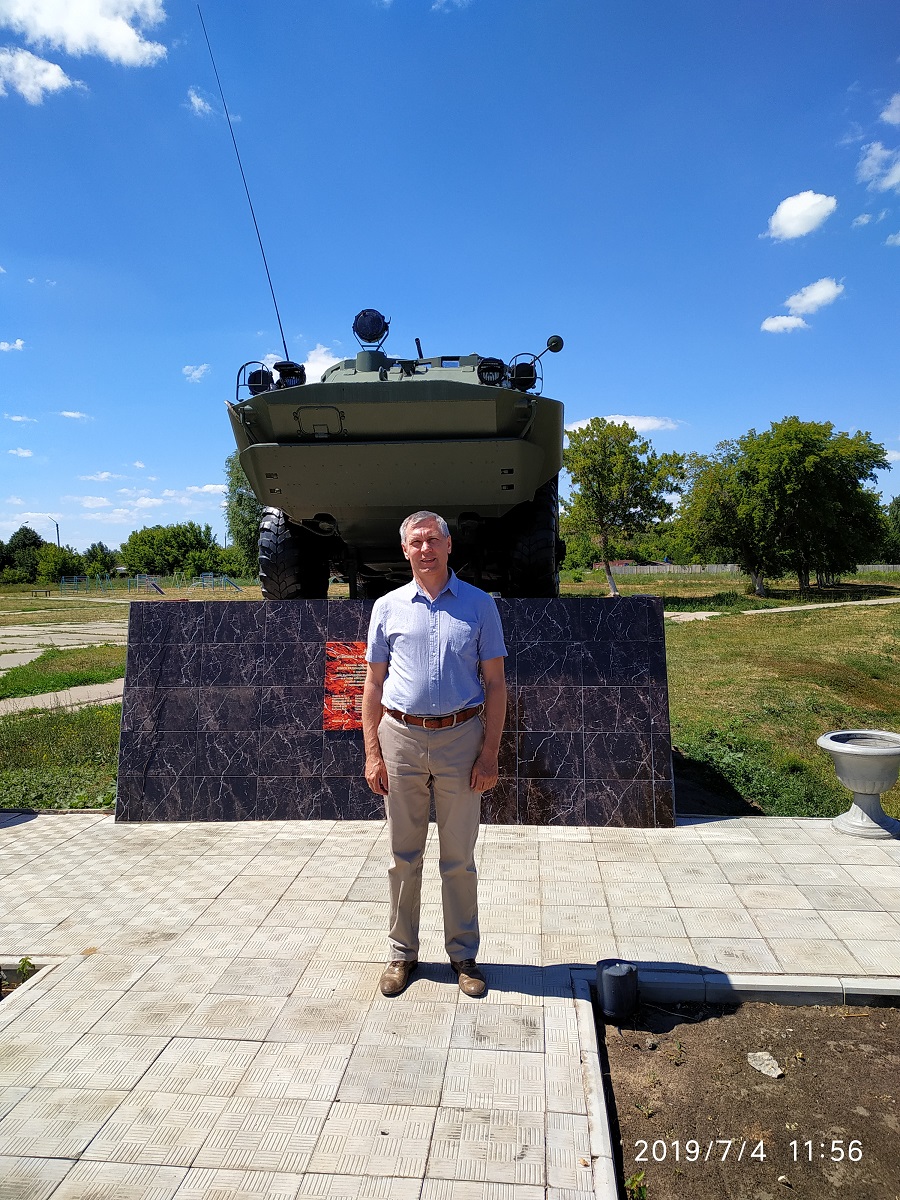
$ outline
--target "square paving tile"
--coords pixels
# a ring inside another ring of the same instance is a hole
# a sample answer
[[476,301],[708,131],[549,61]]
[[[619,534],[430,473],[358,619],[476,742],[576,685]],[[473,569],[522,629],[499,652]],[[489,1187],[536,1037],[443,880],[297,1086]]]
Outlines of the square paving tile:
[[308,1165],[308,1170],[317,1173],[409,1177],[421,1179],[424,1175],[437,1110],[433,1107],[345,1103],[335,1103],[331,1108]]
[[858,974],[860,969],[859,964],[846,945],[836,938],[828,939],[796,938],[769,938],[768,943],[779,963],[781,971],[791,974]]
[[353,1052],[337,1091],[337,1098],[343,1102],[370,1104],[415,1104],[421,1106],[437,1107],[441,1101],[441,1091],[448,1055],[447,1047],[431,1048],[420,1046],[357,1044]]
[[41,1087],[96,1088],[105,1090],[133,1088],[170,1042],[167,1037],[89,1033],[80,1038],[41,1079]]
[[742,904],[747,908],[807,909],[818,907],[808,894],[812,889],[801,889],[794,885],[736,885],[735,890]]
[[715,968],[729,972],[779,972],[779,965],[765,941],[761,939],[743,939],[738,941],[728,938],[693,938],[692,942],[700,965]]
[[427,1177],[539,1186],[545,1183],[545,1114],[499,1110],[443,1108],[438,1111],[427,1166]]
[[699,964],[693,941],[687,937],[658,938],[622,936],[617,939],[617,951],[616,956],[625,961],[648,965],[659,964],[668,965],[679,962],[694,965]]
[[546,1107],[548,1111],[586,1114],[585,1087],[580,1057],[573,1054],[571,1046],[563,1049],[548,1050],[544,1057],[544,1063],[546,1086]]
[[321,999],[293,995],[284,1005],[265,1039],[271,1042],[290,1042],[301,1041],[323,1043],[355,1043],[369,1010],[369,1003],[365,1001],[333,998]]
[[0,1155],[0,1184],[9,1200],[47,1200],[74,1165],[74,1160],[37,1158],[33,1157]]
[[71,1048],[79,1039],[80,1035],[77,1031],[66,1034],[43,1035],[38,1031],[23,1031],[16,1026],[0,1035],[0,1086],[29,1087],[37,1083]]
[[286,1098],[307,1100],[330,1101],[336,1097],[338,1087],[346,1072],[353,1048],[349,1043],[328,1044],[322,1043],[282,1042],[261,1044],[249,1067],[240,1078],[235,1089],[235,1094],[275,1099]]
[[259,1042],[222,1039],[183,1037],[176,1037],[171,1040],[147,1073],[143,1075],[136,1085],[136,1090],[185,1095],[231,1096],[254,1060],[259,1049]]
[[[539,1186],[523,1184],[509,1184],[480,1181],[439,1179],[426,1179],[422,1185],[421,1200],[545,1200],[545,1189]],[[584,1200],[594,1200],[593,1193]]]
[[454,1049],[449,1052],[441,1100],[442,1106],[463,1109],[496,1109],[526,1112],[544,1112],[546,1103],[543,1054],[495,1050],[466,1050]]
[[146,1090],[136,1090],[128,1095],[83,1152],[83,1159],[138,1164],[190,1166],[227,1102],[226,1096],[168,1093]]
[[678,908],[668,907],[657,909],[629,907],[613,908],[611,919],[613,930],[617,937],[622,936],[649,937],[658,936],[662,938],[683,937],[687,935]]
[[26,1155],[43,1158],[77,1158],[91,1140],[128,1094],[125,1090],[106,1090],[34,1087],[0,1121],[0,1155],[17,1156]]
[[[860,886],[822,885],[803,885],[800,890],[810,906],[820,911],[833,909],[855,911],[873,910],[880,911],[883,907],[871,890]],[[794,905],[783,905],[788,908]]]
[[314,1146],[323,1128],[330,1106],[328,1102],[284,1098],[266,1099],[256,1096],[238,1096],[230,1098],[217,1116],[192,1165],[200,1167],[297,1173],[305,1170]]
[[456,1049],[479,1049],[489,1045],[492,1049],[542,1053],[544,1049],[544,1033],[543,1010],[536,1007],[521,1009],[517,1006],[482,1002],[479,1006],[459,1006],[449,1045]]
[[674,905],[667,884],[649,884],[645,886],[635,883],[630,884],[610,883],[604,885],[608,904],[611,909],[636,907],[669,908]]
[[205,996],[191,1012],[179,1028],[178,1033],[180,1037],[262,1040],[274,1024],[287,1001],[285,996],[274,997],[251,995],[233,995],[216,994]]
[[373,1176],[306,1173],[303,1178],[296,1200],[419,1200],[422,1183],[420,1179]]
[[758,931],[764,938],[796,938],[805,937],[821,939],[836,936],[830,925],[823,916],[813,910],[765,909],[750,908],[747,911]]
[[884,975],[900,975],[900,944],[897,940],[853,939],[847,938],[844,943],[866,972]]
[[116,1200],[172,1200],[186,1174],[186,1168],[83,1161],[75,1164],[53,1196],[55,1200]]
[[742,907],[720,908],[695,908],[685,907],[678,910],[687,935],[692,938],[701,937],[731,937],[736,938],[749,937],[754,938],[758,937],[758,930],[751,917]]
[[184,1179],[173,1200],[296,1200],[304,1183],[305,1177],[298,1173],[198,1168],[193,1168],[184,1172]]
[[546,1154],[547,1158],[547,1182],[551,1187],[572,1189],[589,1192],[593,1190],[588,1122],[586,1116],[552,1112],[547,1114]]
[[858,912],[843,910],[828,910],[823,913],[823,919],[835,935],[843,939],[876,940],[900,940],[900,914],[876,911],[866,911]]
[[410,999],[399,1008],[394,999],[378,999],[371,1004],[357,1039],[359,1045],[420,1047],[431,1048],[446,1048],[449,1044],[457,1009],[454,996],[454,1002],[439,1002]]

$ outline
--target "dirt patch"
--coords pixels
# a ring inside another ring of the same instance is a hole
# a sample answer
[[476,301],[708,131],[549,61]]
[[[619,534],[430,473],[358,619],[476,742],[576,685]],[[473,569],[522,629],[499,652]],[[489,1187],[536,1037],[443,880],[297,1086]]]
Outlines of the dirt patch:
[[[621,1166],[629,1200],[785,1200],[789,1197],[817,1200],[835,1194],[858,1200],[900,1200],[900,1008],[789,1006],[749,1002],[735,1007],[688,1004],[641,1005],[629,1026],[604,1028],[613,1102],[610,1107],[614,1146],[621,1139]],[[770,1079],[749,1065],[747,1055],[767,1051],[785,1074]]]

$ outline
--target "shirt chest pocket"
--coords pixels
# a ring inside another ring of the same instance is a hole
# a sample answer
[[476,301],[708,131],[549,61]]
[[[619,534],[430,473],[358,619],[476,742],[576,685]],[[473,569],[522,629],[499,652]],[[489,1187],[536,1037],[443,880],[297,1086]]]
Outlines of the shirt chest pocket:
[[477,635],[470,625],[459,620],[451,619],[446,634],[445,643],[450,653],[457,657],[469,659],[477,657]]

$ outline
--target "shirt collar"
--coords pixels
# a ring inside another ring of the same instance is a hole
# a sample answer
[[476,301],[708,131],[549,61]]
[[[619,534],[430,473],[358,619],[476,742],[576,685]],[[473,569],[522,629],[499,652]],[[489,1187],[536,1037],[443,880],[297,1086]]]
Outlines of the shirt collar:
[[448,580],[445,586],[435,599],[435,601],[431,601],[427,595],[420,587],[414,578],[408,586],[411,588],[410,599],[414,601],[418,599],[428,603],[436,603],[439,598],[449,591],[455,597],[458,593],[458,585],[459,581],[454,571],[450,568]]

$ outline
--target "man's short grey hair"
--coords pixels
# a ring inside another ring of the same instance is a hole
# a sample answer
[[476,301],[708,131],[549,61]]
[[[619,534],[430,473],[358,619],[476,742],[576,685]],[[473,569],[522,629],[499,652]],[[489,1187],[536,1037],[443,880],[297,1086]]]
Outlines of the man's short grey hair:
[[450,537],[450,532],[446,520],[438,514],[427,510],[421,510],[405,518],[400,527],[400,534],[401,544],[406,545],[406,535],[409,528],[422,523],[432,521],[436,523],[443,537]]

